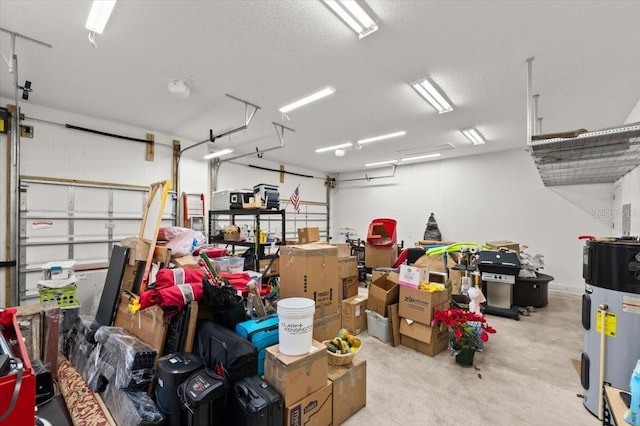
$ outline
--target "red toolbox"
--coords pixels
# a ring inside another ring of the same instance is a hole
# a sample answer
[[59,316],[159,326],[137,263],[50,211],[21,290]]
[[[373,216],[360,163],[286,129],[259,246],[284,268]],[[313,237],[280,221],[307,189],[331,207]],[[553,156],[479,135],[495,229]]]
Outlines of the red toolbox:
[[14,364],[10,373],[0,377],[0,426],[7,425],[35,424],[35,374],[25,347],[24,341],[17,322],[15,309],[0,309],[0,330],[12,353],[10,356],[21,361]]

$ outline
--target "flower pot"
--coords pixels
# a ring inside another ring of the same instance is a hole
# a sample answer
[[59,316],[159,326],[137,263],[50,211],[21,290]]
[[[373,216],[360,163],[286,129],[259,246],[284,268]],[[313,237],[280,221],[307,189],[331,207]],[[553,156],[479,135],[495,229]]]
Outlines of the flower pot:
[[455,358],[456,363],[463,366],[473,366],[473,360],[475,352],[475,349],[463,348],[456,353]]

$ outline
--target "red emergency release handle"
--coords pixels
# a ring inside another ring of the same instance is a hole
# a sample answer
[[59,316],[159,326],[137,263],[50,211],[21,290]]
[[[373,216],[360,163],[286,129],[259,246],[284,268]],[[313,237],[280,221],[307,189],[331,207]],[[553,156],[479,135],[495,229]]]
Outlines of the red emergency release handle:
[[580,240],[586,239],[589,240],[594,240],[595,238],[594,236],[590,235],[581,235],[577,238]]

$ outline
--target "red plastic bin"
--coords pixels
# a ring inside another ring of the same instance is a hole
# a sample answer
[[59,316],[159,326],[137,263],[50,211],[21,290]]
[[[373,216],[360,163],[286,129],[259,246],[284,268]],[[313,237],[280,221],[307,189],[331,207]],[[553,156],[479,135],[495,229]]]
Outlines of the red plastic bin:
[[367,244],[380,247],[389,247],[395,245],[397,240],[396,231],[397,221],[389,218],[380,218],[372,220],[369,226],[367,234]]

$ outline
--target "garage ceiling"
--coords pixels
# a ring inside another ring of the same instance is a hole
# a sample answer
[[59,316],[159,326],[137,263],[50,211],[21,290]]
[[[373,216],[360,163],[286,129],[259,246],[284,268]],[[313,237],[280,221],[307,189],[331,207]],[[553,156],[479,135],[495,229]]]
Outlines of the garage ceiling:
[[[208,138],[209,129],[219,132],[244,124],[244,106],[224,96],[228,93],[262,106],[247,131],[215,142],[218,148],[232,147],[238,154],[279,145],[272,121],[279,122],[297,131],[286,135],[285,148],[264,153],[266,159],[329,172],[362,170],[364,164],[437,151],[442,159],[526,147],[526,57],[535,57],[533,87],[539,95],[544,134],[581,128],[598,129],[622,124],[640,98],[640,41],[637,24],[640,2],[562,2],[367,1],[380,29],[361,40],[320,1],[118,1],[103,34],[97,36],[97,49],[90,45],[84,25],[91,5],[90,1],[0,1],[0,27],[52,44],[51,50],[18,39],[19,79],[32,81],[31,103],[120,122],[198,142]],[[454,111],[440,115],[407,84],[428,75],[452,100]],[[331,153],[315,154],[314,149],[405,129],[407,136],[364,146],[361,150],[349,149],[341,159]],[[336,94],[283,116],[279,107],[326,86],[335,86]],[[167,89],[169,80],[193,78],[189,99],[172,98]],[[4,64],[0,64],[0,95],[13,98],[12,77]],[[487,140],[484,145],[472,146],[459,131],[471,127],[477,128]],[[0,51],[6,59],[10,53],[9,35],[0,33]],[[204,155],[207,144],[192,155]]]

